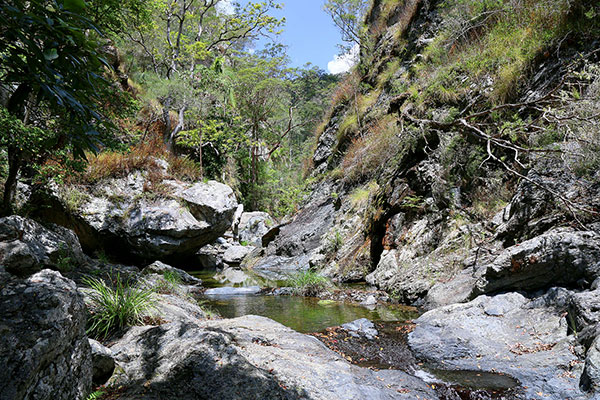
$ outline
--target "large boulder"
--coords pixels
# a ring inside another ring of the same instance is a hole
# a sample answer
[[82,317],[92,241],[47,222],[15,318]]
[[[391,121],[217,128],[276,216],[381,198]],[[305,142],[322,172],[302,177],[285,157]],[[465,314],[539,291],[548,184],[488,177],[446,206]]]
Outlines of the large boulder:
[[8,400],[18,399],[55,400],[85,399],[91,389],[92,381],[92,366],[90,346],[85,334],[86,314],[84,302],[74,283],[54,271],[44,270],[24,280],[14,278],[5,273],[0,273],[0,354],[0,398]]
[[563,289],[552,289],[544,296],[531,300],[518,293],[510,293],[494,296],[481,296],[468,303],[451,305],[432,310],[415,320],[415,330],[409,334],[409,344],[417,357],[429,368],[446,370],[494,372],[506,374],[515,378],[521,383],[526,399],[588,399],[579,387],[583,366],[581,358],[577,356],[577,343],[575,335],[569,335],[564,310],[568,303],[569,293]]
[[228,186],[215,181],[188,183],[165,179],[157,183],[152,183],[148,173],[136,171],[123,178],[106,179],[91,187],[83,186],[74,186],[58,190],[45,201],[54,205],[50,208],[41,208],[38,212],[42,218],[71,227],[78,235],[84,248],[91,250],[101,247],[109,253],[122,259],[133,259],[149,261],[191,257],[204,245],[212,242],[230,228],[234,214],[238,205],[232,189]]
[[594,280],[600,275],[600,235],[594,232],[588,231],[576,232],[565,229],[556,229],[510,247],[503,251],[490,263],[478,269],[479,278],[477,282],[477,293],[487,293],[504,290],[534,290],[546,288],[551,286],[580,287],[589,287]]
[[14,215],[0,218],[0,265],[4,266],[5,270],[20,277],[26,277],[45,268],[59,269],[65,271],[85,262],[85,258],[76,235],[71,231],[65,228],[51,224],[47,227],[29,219]]
[[249,246],[235,245],[230,247],[224,252],[223,257],[223,262],[232,267],[236,267],[240,265],[246,256],[254,250],[254,246]]
[[269,214],[264,212],[245,212],[241,214],[239,223],[236,232],[238,241],[243,244],[252,245],[258,247],[262,247],[262,237],[275,225],[275,221],[271,218]]
[[254,316],[225,320],[204,321],[196,324],[186,323],[175,323],[152,327],[134,327],[112,348],[122,372],[113,376],[112,383],[121,387],[120,399],[163,399],[168,398],[187,399],[210,398],[226,400],[233,399],[307,399],[321,400],[352,399],[396,399],[437,398],[430,388],[421,381],[400,371],[374,371],[352,365],[340,356],[328,349],[314,337],[300,334],[267,318]]

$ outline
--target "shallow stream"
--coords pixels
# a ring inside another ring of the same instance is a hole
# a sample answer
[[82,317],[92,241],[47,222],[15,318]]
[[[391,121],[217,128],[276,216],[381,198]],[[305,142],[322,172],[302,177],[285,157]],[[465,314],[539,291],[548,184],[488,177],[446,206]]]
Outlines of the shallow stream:
[[[296,296],[276,296],[268,294],[248,294],[244,295],[211,295],[204,298],[204,305],[215,311],[222,317],[231,318],[247,315],[258,315],[270,318],[299,332],[312,334],[329,347],[354,363],[366,367],[378,369],[390,368],[403,370],[419,377],[429,383],[443,400],[508,400],[518,398],[519,384],[512,378],[504,375],[477,371],[448,371],[427,369],[414,358],[406,341],[406,335],[411,329],[411,324],[406,322],[418,317],[418,312],[412,307],[390,304],[367,307],[343,302]],[[265,282],[254,276],[238,271],[231,275],[225,276],[214,271],[199,271],[192,274],[203,280],[203,286],[208,288],[266,286],[280,286],[283,282]],[[345,331],[335,327],[362,318],[369,319],[376,324],[379,334],[376,341],[350,335]]]

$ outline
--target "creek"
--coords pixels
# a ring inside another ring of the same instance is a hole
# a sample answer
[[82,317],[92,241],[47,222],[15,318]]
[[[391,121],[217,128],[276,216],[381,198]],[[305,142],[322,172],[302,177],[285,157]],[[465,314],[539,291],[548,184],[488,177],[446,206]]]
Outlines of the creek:
[[[417,376],[430,384],[436,390],[441,400],[508,400],[518,398],[519,383],[509,376],[481,371],[448,371],[430,368],[419,363],[414,357],[407,343],[406,337],[411,329],[411,320],[420,316],[416,308],[395,304],[378,304],[367,307],[345,302],[340,302],[309,297],[282,295],[272,295],[270,290],[266,294],[220,294],[203,296],[203,304],[225,318],[233,318],[245,315],[260,315],[274,320],[299,332],[313,335],[323,342],[326,346],[340,354],[350,361],[363,367],[379,369],[399,369]],[[253,275],[239,270],[220,273],[205,270],[191,273],[203,280],[203,286],[207,288],[243,288],[284,286],[285,282],[266,281]],[[374,340],[350,334],[338,326],[361,318],[365,318],[375,323],[379,334]],[[356,288],[356,284],[349,287]]]

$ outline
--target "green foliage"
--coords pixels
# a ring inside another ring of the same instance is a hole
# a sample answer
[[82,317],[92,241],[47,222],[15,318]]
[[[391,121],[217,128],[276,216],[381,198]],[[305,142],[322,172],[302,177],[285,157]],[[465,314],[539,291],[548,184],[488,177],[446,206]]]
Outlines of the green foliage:
[[85,399],[88,400],[99,400],[107,393],[103,390],[97,390],[93,392]]
[[343,52],[348,52],[355,44],[360,46],[365,43],[366,33],[366,28],[363,20],[370,2],[363,0],[327,0],[323,8],[326,13],[330,15],[335,25],[340,31],[342,35],[342,40],[350,44],[345,46],[340,46]]
[[335,253],[340,250],[343,245],[344,241],[342,235],[339,230],[334,230],[336,231],[332,234],[334,235],[329,238],[329,249],[331,253]]
[[102,338],[107,336],[111,333],[129,326],[142,323],[144,315],[154,307],[153,290],[135,286],[121,279],[120,274],[117,273],[109,286],[103,279],[89,277],[82,280],[91,290],[89,294],[90,301],[88,305],[90,313],[87,332],[91,336]]
[[69,251],[64,243],[60,243],[58,252],[58,256],[56,262],[56,267],[60,273],[66,273],[71,272],[74,268],[73,259],[71,256]]
[[331,284],[327,278],[313,271],[307,270],[309,271],[300,272],[293,276],[287,281],[287,285],[293,288],[295,294],[305,296],[315,296],[328,288]]

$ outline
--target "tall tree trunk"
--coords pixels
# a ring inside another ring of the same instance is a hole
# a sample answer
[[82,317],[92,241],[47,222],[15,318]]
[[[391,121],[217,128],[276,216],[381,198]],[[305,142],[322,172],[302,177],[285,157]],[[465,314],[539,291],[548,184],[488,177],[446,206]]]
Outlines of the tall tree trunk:
[[[0,215],[4,216],[12,214],[12,204],[16,190],[19,171],[23,163],[23,152],[15,146],[9,145],[7,148],[9,169],[7,178],[5,182]],[[32,90],[30,85],[22,83],[13,93],[7,103],[6,109],[11,114],[25,122],[26,110],[25,103],[27,99],[31,94]]]
[[178,123],[176,127],[171,131],[168,138],[166,142],[167,150],[173,154],[175,153],[175,140],[177,136],[184,128],[184,118],[186,107],[187,106],[183,106],[178,113]]
[[2,203],[2,208],[0,215],[4,216],[11,215],[13,211],[12,205],[16,191],[19,169],[20,171],[21,165],[22,153],[16,148],[10,145],[7,150],[8,154],[8,160],[9,168],[8,175],[5,182]]
[[167,144],[172,130],[171,127],[170,111],[171,105],[171,100],[170,96],[164,100],[163,105],[163,122],[164,126],[163,133],[163,140],[165,144]]

